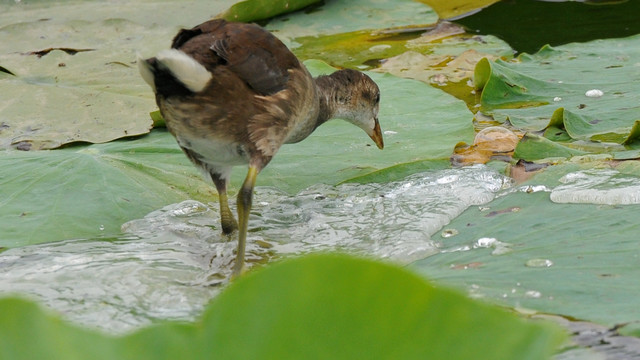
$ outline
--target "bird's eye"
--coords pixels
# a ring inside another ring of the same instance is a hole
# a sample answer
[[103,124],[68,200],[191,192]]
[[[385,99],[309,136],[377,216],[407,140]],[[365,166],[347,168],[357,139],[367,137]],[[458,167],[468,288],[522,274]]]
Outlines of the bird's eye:
[[381,94],[377,93],[374,100],[374,104],[378,104],[380,100],[380,95]]

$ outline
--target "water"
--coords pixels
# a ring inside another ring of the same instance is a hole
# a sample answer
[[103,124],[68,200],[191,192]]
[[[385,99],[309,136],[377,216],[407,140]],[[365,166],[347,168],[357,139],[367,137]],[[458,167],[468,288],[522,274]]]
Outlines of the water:
[[[207,205],[192,201],[184,201],[150,213],[145,218],[131,221],[123,225],[124,236],[116,239],[80,239],[10,249],[0,254],[0,294],[17,293],[36,299],[76,323],[114,333],[122,333],[159,320],[193,320],[226,283],[234,260],[235,238],[223,236],[219,230],[217,205]],[[257,188],[250,223],[247,252],[248,266],[254,266],[283,257],[312,252],[337,250],[380,258],[404,264],[438,253],[441,229],[469,206],[487,203],[501,190],[510,186],[510,180],[483,166],[437,171],[415,175],[398,182],[382,184],[347,184],[335,187],[323,185],[313,186],[294,196],[269,188]]]
[[205,255],[209,245],[204,241],[189,241],[183,238],[160,237],[151,239],[124,238],[116,240],[75,240],[11,249],[0,255],[0,292],[25,294],[66,315],[69,319],[82,324],[115,332],[122,332],[150,322],[155,319],[191,319],[198,315],[208,300],[220,290],[206,285],[208,260]]
[[640,33],[640,25],[637,21],[637,15],[640,10],[640,3],[636,1],[546,1],[512,0],[497,2],[469,16],[454,20],[455,23],[462,25],[472,32],[495,35],[508,43],[514,49],[519,52],[535,53],[545,44],[556,46],[573,42],[583,42],[599,39],[625,37]]
[[558,186],[551,191],[550,199],[554,202],[559,203],[580,203],[606,205],[617,205],[640,204],[640,178],[630,175],[622,174],[614,169],[589,169],[568,173],[559,180],[563,184]]

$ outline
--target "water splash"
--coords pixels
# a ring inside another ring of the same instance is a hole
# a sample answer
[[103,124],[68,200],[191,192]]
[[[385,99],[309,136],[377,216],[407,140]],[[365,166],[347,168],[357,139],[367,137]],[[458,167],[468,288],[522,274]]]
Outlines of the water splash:
[[115,332],[123,332],[158,319],[192,319],[199,314],[206,303],[220,289],[206,286],[193,286],[206,282],[207,273],[209,244],[205,241],[192,241],[175,237],[159,237],[146,239],[126,238],[107,240],[73,240],[9,249],[0,255],[0,294],[12,293],[25,294],[40,301],[78,323]]
[[590,169],[570,173],[564,176],[560,179],[561,185],[552,190],[550,197],[553,202],[560,203],[579,203],[609,205],[640,204],[640,178],[634,176],[622,174],[614,169]]
[[[78,323],[116,333],[124,332],[160,319],[192,320],[221,289],[230,273],[236,245],[235,236],[223,236],[220,231],[217,205],[205,205],[195,201],[186,201],[152,212],[143,218],[125,223],[122,228],[125,235],[116,239],[95,239],[73,240],[10,249],[0,253],[0,294],[17,293],[33,297]],[[336,250],[387,259],[401,263],[408,263],[438,252],[438,242],[430,238],[469,206],[487,203],[502,189],[510,186],[510,180],[483,165],[468,168],[437,171],[414,175],[397,182],[381,184],[346,184],[338,186],[315,185],[294,196],[269,188],[257,188],[251,217],[248,237],[247,260],[250,266],[270,261],[275,258],[311,252]]]

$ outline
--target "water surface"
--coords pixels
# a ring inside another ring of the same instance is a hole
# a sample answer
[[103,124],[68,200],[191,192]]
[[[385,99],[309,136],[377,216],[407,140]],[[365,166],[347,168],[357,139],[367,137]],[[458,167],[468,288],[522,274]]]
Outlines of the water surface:
[[[123,225],[124,236],[114,239],[79,239],[10,249],[0,254],[0,294],[17,293],[36,299],[76,323],[114,333],[122,333],[159,320],[192,320],[200,314],[203,308],[224,286],[231,271],[236,243],[234,237],[220,235],[217,204],[203,204],[193,200],[167,206]],[[339,250],[405,264],[438,253],[440,236],[431,237],[468,207],[491,201],[500,190],[511,187],[509,179],[484,166],[418,173],[399,182],[381,184],[345,184],[337,187],[322,185],[313,186],[293,196],[271,188],[257,188],[250,223],[247,253],[248,266],[256,266],[283,257],[312,252]]]

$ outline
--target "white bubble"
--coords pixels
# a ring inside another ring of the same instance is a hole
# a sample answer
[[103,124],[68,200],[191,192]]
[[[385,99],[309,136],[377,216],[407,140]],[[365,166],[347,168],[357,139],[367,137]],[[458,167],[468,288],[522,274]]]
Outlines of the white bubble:
[[595,97],[600,97],[604,95],[604,93],[602,90],[596,89],[590,89],[592,90],[588,90],[585,94],[585,96],[590,97],[597,98]]

